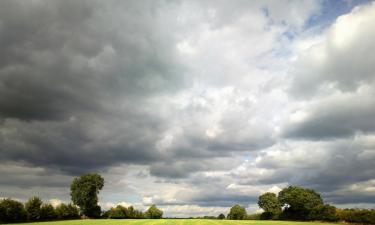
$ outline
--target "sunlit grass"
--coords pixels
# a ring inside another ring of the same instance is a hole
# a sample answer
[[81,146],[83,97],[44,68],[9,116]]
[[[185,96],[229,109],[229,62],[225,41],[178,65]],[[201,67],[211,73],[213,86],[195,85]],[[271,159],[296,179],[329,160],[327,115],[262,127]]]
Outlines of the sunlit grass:
[[312,222],[303,222],[281,221],[277,221],[245,220],[241,221],[229,220],[209,220],[203,219],[205,220],[195,219],[175,219],[147,220],[133,220],[127,219],[119,220],[111,219],[113,220],[104,219],[102,220],[76,220],[66,221],[48,222],[22,223],[24,224],[41,225],[45,225],[49,224],[54,225],[229,225],[240,224],[263,225],[278,225],[276,224],[285,225],[325,225],[328,223]]

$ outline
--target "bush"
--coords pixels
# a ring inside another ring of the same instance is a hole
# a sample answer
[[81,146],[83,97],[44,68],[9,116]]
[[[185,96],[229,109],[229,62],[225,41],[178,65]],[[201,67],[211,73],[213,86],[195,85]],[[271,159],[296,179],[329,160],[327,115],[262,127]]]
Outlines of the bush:
[[162,211],[155,206],[157,205],[152,205],[146,212],[147,218],[152,219],[161,219],[163,214],[163,211]]
[[0,221],[3,222],[16,222],[25,221],[27,216],[27,214],[22,203],[11,199],[4,199],[0,201]]
[[264,212],[260,215],[260,219],[263,220],[268,220],[275,219],[275,218],[278,214],[277,215],[272,212]]
[[101,216],[102,219],[109,219],[110,217],[111,210],[112,208],[104,212]]
[[375,211],[374,209],[368,210],[370,209],[338,209],[337,211],[337,215],[340,220],[353,223],[366,223],[375,224]]
[[109,218],[114,219],[122,219],[126,218],[127,211],[126,207],[124,207],[120,205],[119,205],[117,206],[115,207],[117,208],[111,208],[109,215]]
[[50,204],[43,204],[40,209],[40,219],[46,221],[50,220],[54,220],[58,218],[57,217],[54,207]]
[[218,219],[222,220],[225,219],[225,215],[221,213],[220,215],[219,213]]
[[336,209],[335,207],[328,204],[324,204],[326,205],[319,205],[312,209],[308,217],[309,220],[315,220],[332,221],[338,221],[339,219],[336,213]]
[[264,210],[264,212],[261,217],[263,219],[272,219],[276,217],[281,213],[282,209],[281,204],[279,201],[277,196],[273,193],[268,192],[263,194],[258,198],[258,206]]
[[56,210],[57,218],[60,219],[75,219],[79,218],[79,211],[77,207],[71,204],[63,204],[63,203],[57,206],[55,212]]
[[146,218],[145,212],[144,214],[142,211],[136,210],[134,212],[134,217],[132,218],[138,219],[142,219]]
[[33,221],[35,221],[40,220],[41,214],[41,205],[43,204],[42,200],[38,197],[31,197],[25,204],[25,209],[27,213],[27,216],[28,220]]
[[116,219],[123,219],[127,218],[138,219],[146,218],[145,214],[142,212],[138,210],[134,209],[134,207],[132,206],[130,206],[127,208],[123,206],[119,205],[114,208],[112,208],[103,214],[103,217],[107,218]]
[[243,207],[239,205],[234,205],[230,210],[229,214],[228,214],[227,218],[233,220],[241,220],[245,219],[246,215],[246,209]]
[[285,207],[284,212],[280,216],[288,219],[299,220],[308,220],[310,212],[317,206],[323,205],[323,201],[319,193],[315,192],[314,190],[296,186],[290,186],[283,189],[279,192],[278,197],[280,203]]
[[251,214],[246,216],[246,220],[260,220],[261,218],[261,214],[257,213],[259,214]]

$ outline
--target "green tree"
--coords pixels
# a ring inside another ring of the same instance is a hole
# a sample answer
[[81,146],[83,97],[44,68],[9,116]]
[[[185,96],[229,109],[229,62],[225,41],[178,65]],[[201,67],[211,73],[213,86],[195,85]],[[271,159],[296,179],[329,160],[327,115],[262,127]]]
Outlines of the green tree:
[[235,205],[231,208],[229,213],[227,217],[228,219],[235,220],[243,220],[246,216],[246,209],[243,207],[237,204],[238,205]]
[[145,212],[144,214],[142,211],[136,210],[134,212],[134,218],[138,219],[142,219],[146,218]]
[[62,203],[56,207],[55,211],[57,215],[58,219],[75,219],[79,218],[79,209],[75,206],[71,204],[66,204]]
[[339,220],[338,216],[336,212],[336,207],[333,206],[328,204],[323,204],[325,205],[318,205],[311,210],[308,216],[308,219],[310,220],[314,220],[333,221],[337,221]]
[[281,206],[281,205],[276,195],[276,194],[268,192],[259,196],[258,203],[259,207],[263,209],[265,211],[262,214],[261,218],[264,219],[271,219],[280,214],[282,209]]
[[27,214],[23,204],[19,202],[9,198],[7,199],[0,200],[0,222],[4,222],[8,223],[13,222],[18,222],[26,220]]
[[316,206],[323,205],[323,201],[320,195],[316,192],[314,190],[301,187],[294,186],[290,186],[286,188],[279,192],[278,197],[279,201],[285,208],[283,217],[291,219],[297,219],[304,220],[308,219],[309,214]]
[[221,213],[220,215],[219,213],[218,219],[222,220],[225,219],[225,215]]
[[93,217],[95,218],[100,216],[101,210],[99,205],[98,207],[98,197],[99,191],[103,188],[104,184],[104,180],[99,174],[93,173],[89,173],[91,174],[86,174],[81,176],[74,179],[71,185],[71,198],[74,204],[78,205],[83,215],[89,217]]
[[109,218],[116,219],[121,219],[130,218],[128,217],[127,216],[127,211],[128,211],[126,207],[119,205],[118,204],[115,208],[111,208],[110,215],[109,213]]
[[135,210],[133,206],[129,206],[127,209],[127,216],[126,214],[127,218],[135,218]]
[[146,212],[147,218],[154,219],[161,219],[163,214],[163,211],[157,208],[156,205],[151,205],[153,206],[150,206],[148,210]]
[[41,216],[41,207],[43,203],[41,199],[38,197],[31,197],[25,204],[25,209],[27,213],[28,220],[33,221],[35,221],[40,220]]
[[43,204],[40,209],[40,219],[43,220],[47,221],[49,220],[53,220],[57,218],[57,217],[54,207],[50,204]]

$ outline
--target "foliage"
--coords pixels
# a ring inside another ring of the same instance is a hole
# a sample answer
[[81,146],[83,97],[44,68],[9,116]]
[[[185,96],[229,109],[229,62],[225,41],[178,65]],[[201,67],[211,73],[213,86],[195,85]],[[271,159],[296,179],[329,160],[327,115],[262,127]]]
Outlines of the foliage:
[[41,199],[38,197],[31,197],[25,204],[25,209],[27,213],[28,220],[33,221],[35,221],[40,220],[41,214],[41,207],[43,203]]
[[73,203],[79,206],[82,214],[88,217],[93,217],[95,218],[100,216],[101,210],[99,205],[98,207],[98,197],[99,191],[103,188],[104,184],[104,180],[99,174],[93,173],[89,173],[91,174],[86,174],[81,176],[74,179],[71,185],[71,198]]
[[222,212],[220,215],[219,213],[218,219],[222,220],[225,219],[225,216]]
[[340,220],[353,223],[364,223],[375,224],[375,209],[337,209],[337,215]]
[[280,203],[285,207],[284,211],[281,216],[281,218],[292,219],[303,220],[307,220],[310,213],[316,206],[323,205],[323,201],[320,195],[316,192],[314,190],[301,187],[294,186],[290,186],[285,188],[279,192],[278,198]]
[[152,219],[131,220],[127,219],[123,220],[99,219],[91,219],[89,220],[73,220],[50,222],[40,222],[17,224],[18,225],[120,225],[118,224],[125,225],[215,225],[276,225],[335,225],[319,222],[304,222],[306,223],[287,221],[248,221],[242,220],[240,224],[238,220],[217,220],[195,219],[164,219],[150,220]]
[[309,220],[313,220],[332,221],[338,221],[339,219],[336,213],[336,207],[332,206],[328,204],[323,204],[325,205],[318,205],[311,210],[308,217]]
[[231,208],[229,213],[227,217],[228,219],[235,220],[241,220],[245,219],[246,215],[246,209],[243,207],[237,204],[238,205],[235,205]]
[[134,207],[132,206],[126,207],[119,205],[114,208],[112,208],[106,212],[104,213],[103,218],[120,219],[139,219],[144,218],[146,217],[144,213],[141,211],[134,209]]
[[146,212],[146,214],[147,218],[154,219],[161,219],[163,214],[163,211],[162,211],[155,206],[157,205],[151,205],[149,209]]
[[132,218],[137,219],[142,219],[146,218],[146,214],[141,211],[137,210],[135,210],[134,213],[134,217]]
[[272,219],[274,218],[281,213],[282,210],[281,205],[276,195],[276,194],[268,192],[259,196],[258,203],[259,207],[263,209],[264,211],[264,213],[262,213],[261,219]]
[[79,218],[79,209],[75,206],[71,204],[65,204],[61,203],[63,204],[58,205],[55,210],[57,215],[57,218],[60,219],[75,219]]
[[261,219],[261,215],[263,214],[258,214],[260,213],[256,214],[251,214],[247,215],[245,219],[248,220],[260,220]]
[[41,208],[40,209],[40,219],[45,221],[57,219],[57,215],[54,208],[51,204],[42,204]]
[[109,215],[109,218],[114,219],[123,219],[128,217],[126,217],[127,211],[126,207],[124,207],[120,205],[119,205],[115,208],[111,208]]
[[22,203],[8,198],[9,199],[4,199],[0,201],[0,222],[17,222],[26,220],[27,214]]

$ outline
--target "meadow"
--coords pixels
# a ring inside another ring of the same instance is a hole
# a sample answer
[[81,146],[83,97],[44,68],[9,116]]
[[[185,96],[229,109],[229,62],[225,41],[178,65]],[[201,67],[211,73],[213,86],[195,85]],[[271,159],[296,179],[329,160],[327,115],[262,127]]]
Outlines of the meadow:
[[[327,223],[313,222],[305,222],[283,221],[273,221],[251,220],[218,220],[196,219],[158,219],[154,220],[150,219],[139,219],[135,220],[127,219],[116,220],[112,219],[99,219],[95,220],[72,220],[68,221],[46,222],[40,222],[32,223],[32,225],[45,225],[49,224],[54,225],[233,225],[237,224],[260,225],[327,225]],[[25,224],[31,224],[29,223],[22,223]]]

